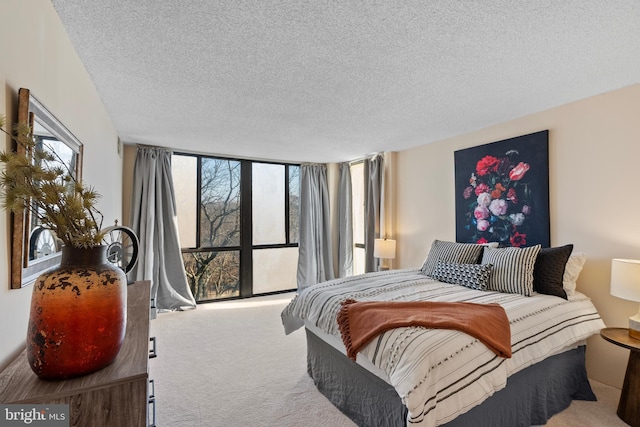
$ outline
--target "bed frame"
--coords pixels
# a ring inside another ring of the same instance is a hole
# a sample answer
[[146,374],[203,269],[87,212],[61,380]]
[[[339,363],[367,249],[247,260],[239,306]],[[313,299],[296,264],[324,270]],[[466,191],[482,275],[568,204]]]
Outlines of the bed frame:
[[[443,425],[447,427],[505,427],[543,425],[553,415],[567,408],[573,400],[596,400],[587,377],[585,363],[585,345],[548,358],[509,377],[507,386],[474,408]],[[307,340],[307,370],[320,392],[348,417],[361,427],[407,427],[407,410],[394,388],[383,380],[349,359],[339,351],[306,328]]]

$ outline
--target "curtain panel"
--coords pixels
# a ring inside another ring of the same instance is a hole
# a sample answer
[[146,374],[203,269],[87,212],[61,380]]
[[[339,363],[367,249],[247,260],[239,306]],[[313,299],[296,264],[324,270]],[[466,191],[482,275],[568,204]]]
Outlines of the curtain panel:
[[300,170],[300,219],[299,256],[297,274],[297,285],[299,290],[324,281],[334,279],[334,275],[330,221],[329,198],[327,174],[327,166],[322,164],[302,164]]
[[353,221],[352,198],[352,187],[350,166],[349,163],[341,163],[339,166],[340,174],[338,203],[339,207],[338,260],[339,264],[338,269],[338,277],[347,277],[353,275]]
[[137,234],[140,244],[140,255],[137,263],[131,274],[134,280],[150,280],[152,285],[151,296],[155,299],[157,311],[196,308],[196,303],[188,284],[182,259],[177,227],[176,209],[171,167],[171,151],[163,148],[138,146],[134,170],[131,216],[132,220],[132,228]]
[[365,159],[364,164],[365,186],[365,272],[373,272],[378,270],[380,260],[373,256],[375,239],[380,236],[383,183],[383,155],[376,155],[371,158]]

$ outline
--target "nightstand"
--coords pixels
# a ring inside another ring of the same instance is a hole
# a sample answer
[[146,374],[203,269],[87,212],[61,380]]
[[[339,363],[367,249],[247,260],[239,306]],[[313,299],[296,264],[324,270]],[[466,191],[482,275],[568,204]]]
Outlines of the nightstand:
[[605,328],[600,331],[600,335],[606,340],[612,343],[630,350],[629,358],[621,394],[617,411],[617,415],[628,424],[635,427],[640,427],[640,341],[629,336],[629,330],[626,328]]

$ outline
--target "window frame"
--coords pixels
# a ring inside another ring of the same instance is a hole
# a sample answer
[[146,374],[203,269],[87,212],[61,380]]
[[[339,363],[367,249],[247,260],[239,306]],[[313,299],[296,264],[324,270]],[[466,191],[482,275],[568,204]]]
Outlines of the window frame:
[[[182,254],[188,253],[211,252],[222,252],[235,251],[239,252],[239,273],[238,296],[217,298],[197,301],[197,303],[204,303],[216,301],[247,298],[257,295],[267,295],[271,293],[278,293],[287,292],[294,289],[255,294],[253,292],[253,250],[286,248],[299,247],[299,242],[291,242],[290,193],[290,167],[296,167],[300,168],[300,164],[294,163],[241,159],[209,154],[202,154],[174,151],[172,156],[187,156],[196,158],[196,214],[195,239],[196,247],[180,248]],[[240,163],[240,231],[239,244],[234,246],[202,246],[200,229],[202,217],[201,206],[202,178],[202,159],[211,159],[229,161],[236,161]],[[252,166],[256,163],[278,165],[284,166],[285,170],[284,176],[285,194],[284,201],[285,243],[263,244],[253,245],[253,220],[252,215],[253,211],[252,200],[253,185]]]

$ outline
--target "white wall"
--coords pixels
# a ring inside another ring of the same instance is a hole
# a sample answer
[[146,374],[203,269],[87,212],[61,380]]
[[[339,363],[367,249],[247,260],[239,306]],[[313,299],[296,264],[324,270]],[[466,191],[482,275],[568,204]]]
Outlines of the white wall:
[[[104,226],[111,225],[115,219],[120,219],[122,208],[122,160],[117,151],[117,133],[87,73],[75,52],[50,1],[46,0],[2,0],[0,4],[0,38],[3,46],[0,52],[0,112],[13,122],[17,113],[17,92],[20,87],[28,88],[84,145],[83,180],[103,195],[97,207],[104,213]],[[0,368],[4,367],[24,346],[32,287],[16,290],[10,290],[9,277],[9,217],[4,211],[0,211],[0,272]],[[7,138],[6,147],[10,146]]]
[[[640,259],[640,202],[637,173],[640,156],[640,83],[630,87],[552,109],[457,137],[398,153],[397,176],[397,204],[396,209],[399,268],[408,268],[422,264],[433,239],[455,240],[454,191],[454,151],[542,130],[549,129],[551,245],[574,243],[574,251],[587,251],[588,259],[578,282],[578,290],[591,297],[607,325],[613,327],[627,327],[629,317],[637,312],[639,305],[609,295],[610,263],[612,258]],[[613,345],[596,336],[588,341],[587,367],[590,377],[606,384],[621,387],[629,351]]]

